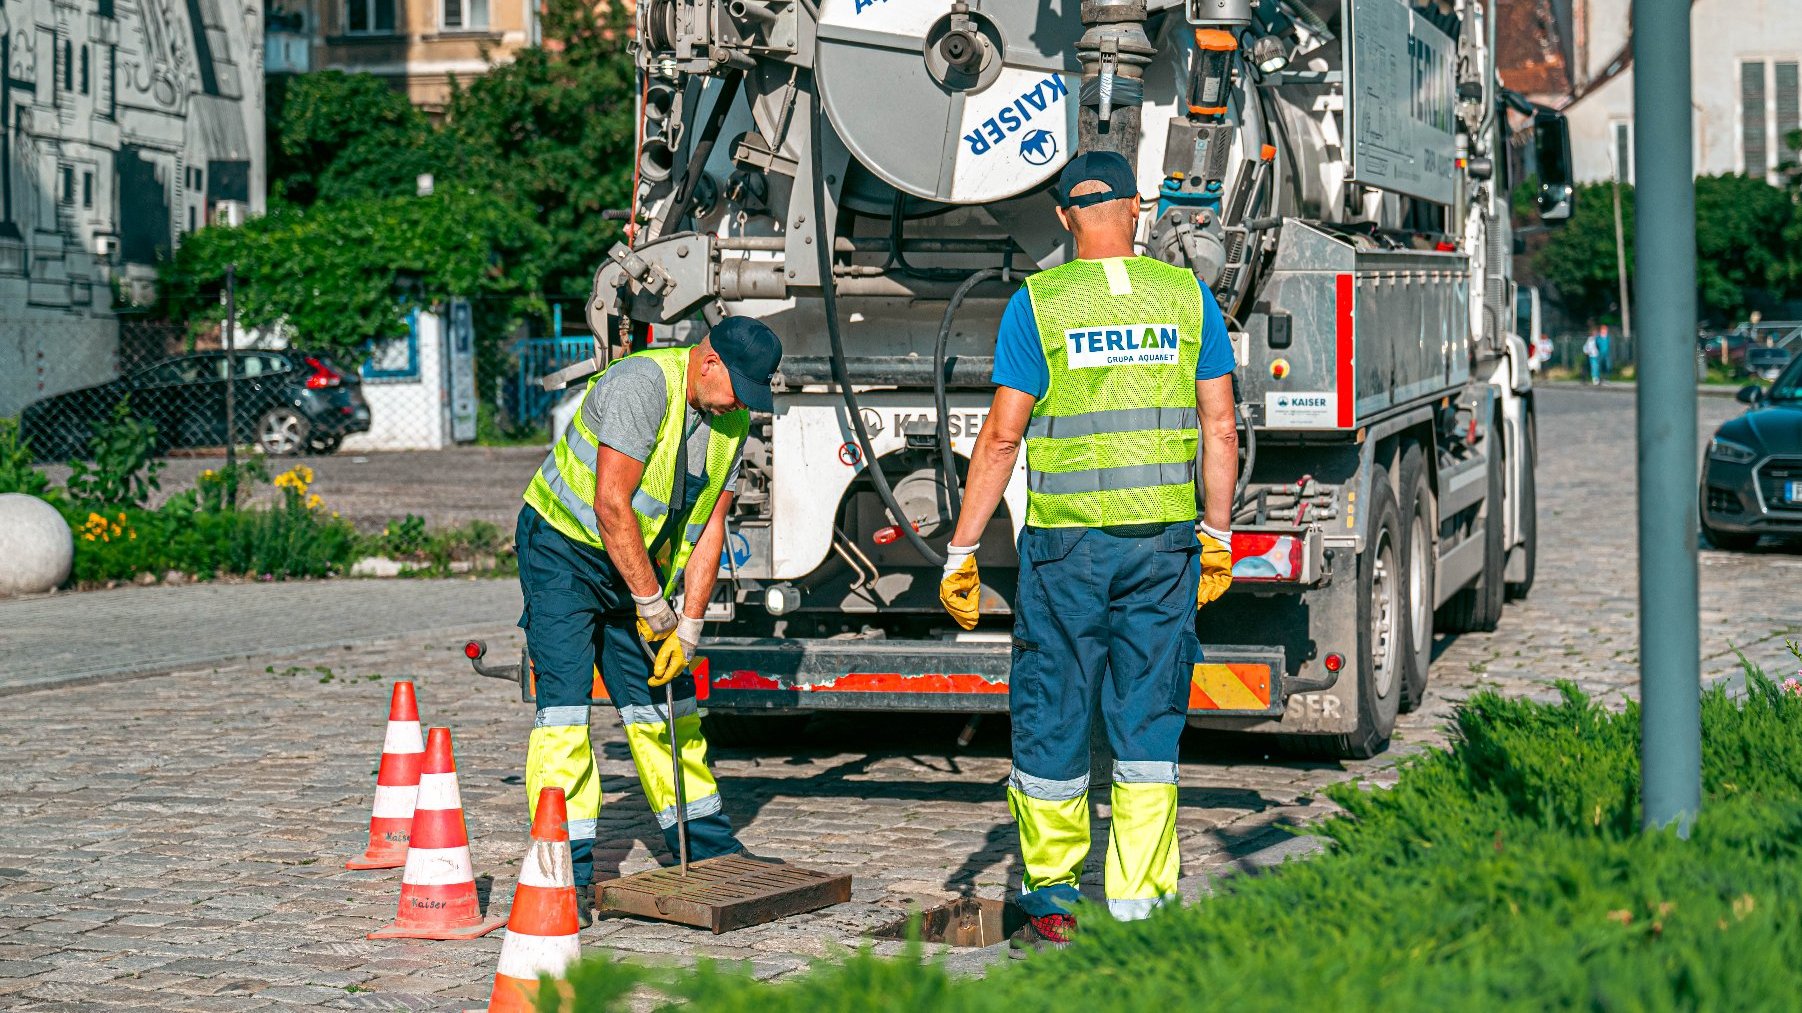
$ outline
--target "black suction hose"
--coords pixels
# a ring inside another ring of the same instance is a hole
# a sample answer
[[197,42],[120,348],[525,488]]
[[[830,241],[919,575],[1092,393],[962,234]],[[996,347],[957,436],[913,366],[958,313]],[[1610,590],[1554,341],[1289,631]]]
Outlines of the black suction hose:
[[878,461],[863,421],[849,374],[838,321],[833,263],[833,237],[825,225],[826,196],[822,150],[824,128],[822,106],[816,99],[812,113],[811,170],[814,201],[815,244],[818,257],[823,308],[831,352],[830,361],[835,381],[840,388],[852,430],[876,492],[900,531],[925,560],[936,566],[943,566],[946,558],[937,552],[920,536],[899,506]]
[[992,278],[1002,278],[1003,272],[996,268],[986,268],[970,274],[954,292],[946,308],[936,340],[934,358],[934,401],[938,419],[937,432],[940,455],[940,467],[953,523],[961,512],[961,489],[949,431],[947,393],[946,358],[948,343],[956,312],[969,292],[979,284]]

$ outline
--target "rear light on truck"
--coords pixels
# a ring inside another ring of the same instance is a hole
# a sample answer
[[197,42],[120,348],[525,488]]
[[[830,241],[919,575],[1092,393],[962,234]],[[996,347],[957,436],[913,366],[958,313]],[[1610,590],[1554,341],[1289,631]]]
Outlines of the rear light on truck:
[[1233,567],[1232,574],[1234,581],[1260,582],[1297,581],[1303,579],[1304,563],[1304,542],[1301,536],[1248,532],[1235,532],[1232,536]]
[[305,386],[310,389],[323,389],[335,387],[342,385],[344,379],[343,375],[317,358],[309,356],[304,359],[305,363],[312,368],[312,372],[305,381]]

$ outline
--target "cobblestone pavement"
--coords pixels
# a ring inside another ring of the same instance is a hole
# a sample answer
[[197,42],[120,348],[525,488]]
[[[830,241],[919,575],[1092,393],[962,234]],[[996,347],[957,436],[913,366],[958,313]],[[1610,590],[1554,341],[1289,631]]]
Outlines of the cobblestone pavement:
[[516,580],[334,580],[267,583],[216,582],[124,588],[0,601],[0,696],[25,689],[133,673],[162,671],[279,652],[324,648],[403,634],[437,630],[456,638],[464,628],[519,614],[520,594]]
[[[312,489],[333,509],[365,531],[380,531],[389,520],[416,513],[434,528],[465,524],[476,519],[496,523],[510,536],[525,483],[544,458],[546,445],[506,447],[461,446],[437,451],[382,452],[267,459],[271,476],[303,463],[316,473]],[[202,470],[223,467],[223,451],[214,455],[167,458],[160,476],[162,491],[152,502],[191,487]],[[64,483],[70,471],[59,464],[45,469],[55,483]],[[265,485],[257,495],[270,499],[274,493]]]
[[[11,696],[0,713],[0,1007],[12,1009],[457,1009],[485,998],[501,939],[446,944],[363,939],[395,913],[398,872],[347,873],[341,862],[362,847],[388,686],[399,677],[416,681],[424,719],[453,727],[479,882],[494,908],[505,910],[523,843],[523,790],[518,775],[531,715],[508,685],[471,676],[452,639],[412,635],[179,671],[134,681],[68,686]],[[716,750],[726,808],[755,852],[857,876],[852,904],[722,936],[632,920],[605,918],[582,935],[586,947],[675,962],[706,955],[746,960],[758,976],[781,976],[901,915],[908,900],[932,901],[964,892],[995,898],[1018,885],[1015,838],[1001,793],[1008,767],[1004,722],[989,721],[969,749],[955,749],[956,719],[817,720],[802,743],[777,750]],[[1635,630],[1630,397],[1589,392],[1548,394],[1543,401],[1542,529],[1548,533],[1533,598],[1510,607],[1497,634],[1464,636],[1442,645],[1428,707],[1402,720],[1395,751],[1370,764],[1273,763],[1253,746],[1216,752],[1195,735],[1182,764],[1180,835],[1189,893],[1215,873],[1268,856],[1284,825],[1328,813],[1320,788],[1357,775],[1385,784],[1396,756],[1438,741],[1453,702],[1482,687],[1539,695],[1563,677],[1616,701],[1632,690]],[[1777,669],[1802,558],[1770,550],[1738,555],[1703,553],[1703,623],[1708,675],[1731,674],[1730,642]],[[595,732],[603,763],[602,869],[629,873],[652,867],[659,842],[612,713],[597,709]],[[518,649],[504,614],[479,629],[499,655]],[[1703,435],[1732,407],[1704,403]],[[981,952],[956,955],[959,965],[983,961]]]

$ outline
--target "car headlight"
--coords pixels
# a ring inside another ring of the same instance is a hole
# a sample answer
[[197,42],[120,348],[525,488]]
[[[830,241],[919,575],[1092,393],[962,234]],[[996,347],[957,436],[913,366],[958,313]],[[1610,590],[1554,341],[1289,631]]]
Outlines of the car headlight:
[[1749,463],[1758,456],[1755,450],[1742,444],[1717,436],[1710,441],[1709,456],[1714,459],[1730,463],[1742,464]]

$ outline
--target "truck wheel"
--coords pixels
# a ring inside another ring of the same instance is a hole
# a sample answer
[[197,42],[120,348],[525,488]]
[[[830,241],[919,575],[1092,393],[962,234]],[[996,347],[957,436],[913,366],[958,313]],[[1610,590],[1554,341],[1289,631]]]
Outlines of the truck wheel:
[[1522,539],[1519,551],[1524,553],[1525,575],[1521,581],[1506,583],[1506,597],[1510,600],[1519,600],[1527,597],[1533,585],[1536,571],[1536,472],[1537,460],[1536,421],[1530,412],[1526,418],[1522,477],[1519,491],[1520,499],[1519,508]]
[[1419,443],[1409,443],[1402,453],[1399,477],[1402,499],[1399,512],[1403,520],[1401,557],[1403,561],[1408,604],[1401,654],[1403,676],[1400,711],[1413,712],[1423,702],[1428,682],[1434,635],[1434,598],[1436,558],[1434,539],[1437,523],[1435,503],[1427,474],[1425,453]]
[[1359,591],[1357,660],[1358,724],[1350,735],[1285,737],[1287,749],[1312,755],[1354,759],[1367,759],[1387,749],[1397,717],[1402,691],[1408,605],[1407,583],[1401,568],[1403,527],[1385,469],[1378,467],[1373,476],[1369,536],[1358,562]]
[[1438,612],[1438,624],[1450,632],[1491,632],[1498,626],[1503,604],[1505,556],[1500,508],[1503,494],[1502,460],[1500,454],[1490,453],[1488,457],[1485,501],[1481,508],[1484,524],[1484,564],[1481,572],[1472,583],[1452,596]]
[[789,746],[798,742],[810,718],[807,714],[778,714],[766,715],[710,711],[703,716],[703,733],[710,744],[723,747]]

